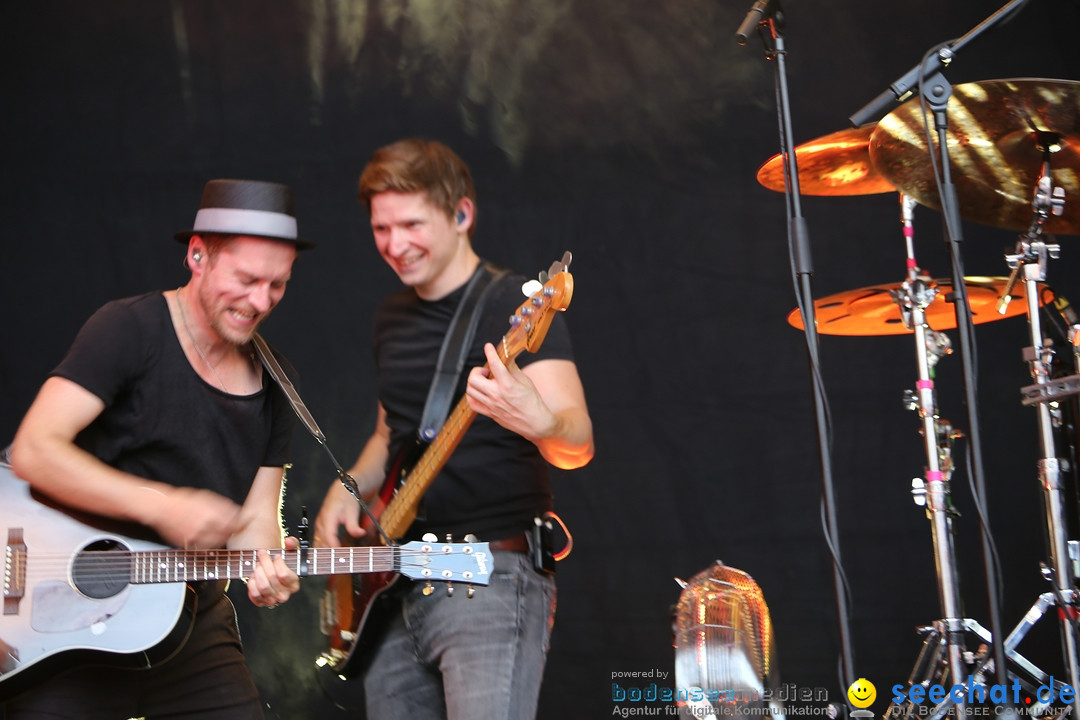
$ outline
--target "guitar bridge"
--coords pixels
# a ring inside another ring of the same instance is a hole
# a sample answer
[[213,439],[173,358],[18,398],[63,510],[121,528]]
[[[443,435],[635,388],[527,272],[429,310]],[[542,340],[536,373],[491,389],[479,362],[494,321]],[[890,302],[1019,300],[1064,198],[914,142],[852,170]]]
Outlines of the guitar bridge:
[[3,615],[18,615],[20,602],[25,593],[27,547],[24,540],[23,529],[19,528],[9,528],[7,541],[5,549],[5,565],[3,587],[4,606]]
[[320,600],[320,627],[323,634],[328,636],[332,634],[338,622],[337,615],[336,598],[332,590],[327,589]]

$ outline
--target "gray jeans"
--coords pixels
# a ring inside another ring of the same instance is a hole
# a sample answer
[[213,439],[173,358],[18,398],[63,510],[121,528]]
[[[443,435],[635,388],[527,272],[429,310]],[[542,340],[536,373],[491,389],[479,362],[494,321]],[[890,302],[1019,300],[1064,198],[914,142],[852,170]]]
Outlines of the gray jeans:
[[406,593],[382,643],[376,652],[364,680],[369,720],[440,720],[527,720],[535,716],[556,601],[554,577],[534,570],[528,557],[522,553],[494,552],[495,568],[487,587],[477,587],[473,598],[466,597],[466,588],[457,584],[451,598],[437,582],[431,595],[423,596],[423,583],[418,583]]

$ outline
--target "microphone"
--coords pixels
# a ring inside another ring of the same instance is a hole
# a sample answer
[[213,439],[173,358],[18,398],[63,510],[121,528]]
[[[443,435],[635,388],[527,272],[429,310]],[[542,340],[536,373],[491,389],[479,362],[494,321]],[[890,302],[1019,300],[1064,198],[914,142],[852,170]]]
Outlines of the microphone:
[[947,44],[939,48],[926,58],[925,63],[915,66],[898,79],[888,88],[849,118],[849,122],[852,127],[858,127],[869,122],[878,120],[895,105],[903,102],[917,92],[920,80],[931,77],[935,73],[940,72],[949,65],[954,55],[953,47]]
[[746,45],[748,37],[754,28],[767,17],[774,13],[780,14],[782,12],[780,8],[779,0],[757,0],[750,9],[738,29],[735,35],[736,41],[741,45]]
[[[850,117],[849,121],[852,127],[858,127],[872,121],[878,121],[894,103],[902,102],[917,91],[920,80],[929,78],[947,68],[957,53],[978,36],[998,23],[1010,21],[1030,0],[1012,0],[959,39],[938,46],[924,57],[922,62],[897,79],[890,87]],[[938,94],[936,99],[942,101],[948,99]]]

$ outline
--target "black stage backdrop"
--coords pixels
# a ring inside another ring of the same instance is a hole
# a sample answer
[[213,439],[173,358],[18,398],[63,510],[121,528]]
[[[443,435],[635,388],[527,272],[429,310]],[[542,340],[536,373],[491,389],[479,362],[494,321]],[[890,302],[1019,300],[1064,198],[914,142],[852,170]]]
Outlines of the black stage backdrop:
[[[680,591],[673,578],[691,576],[718,559],[750,573],[762,587],[774,621],[782,680],[842,697],[831,565],[820,525],[821,476],[804,336],[785,322],[795,303],[782,196],[756,183],[755,170],[779,150],[773,70],[756,35],[742,48],[733,39],[749,0],[473,0],[121,1],[90,3],[41,0],[8,7],[0,32],[4,82],[2,197],[5,239],[1,266],[0,438],[9,438],[39,386],[89,314],[107,299],[178,286],[186,277],[172,232],[190,227],[204,181],[216,177],[248,177],[288,183],[295,189],[301,233],[320,245],[298,263],[285,300],[263,330],[301,372],[301,390],[342,464],[356,456],[375,419],[369,320],[380,297],[398,283],[376,254],[354,187],[359,171],[375,147],[412,134],[441,139],[473,167],[479,194],[477,249],[485,257],[533,274],[569,249],[574,253],[575,295],[567,313],[595,426],[597,457],[586,469],[555,475],[556,506],[574,533],[575,551],[559,569],[559,609],[540,708],[541,718],[611,716],[614,674],[674,669],[670,610]],[[891,686],[906,679],[920,644],[915,628],[940,617],[929,526],[908,490],[926,462],[917,419],[901,402],[917,375],[911,337],[824,337],[820,352],[830,409],[841,549],[850,585],[855,672],[877,684],[881,712]],[[790,1],[785,32],[795,139],[798,144],[847,127],[846,119],[940,43],[962,35],[999,8],[995,2]],[[991,517],[1003,563],[1004,623],[1011,628],[1045,587],[1037,570],[1044,556],[1035,411],[1021,405],[1019,389],[1031,381],[1020,351],[1028,342],[1025,321],[1018,318],[978,326],[977,381]],[[251,665],[272,718],[358,717],[326,697],[313,663],[324,644],[316,622],[323,581],[312,578],[287,606],[270,613],[236,601]],[[904,278],[904,250],[896,194],[806,199],[817,297]],[[1074,0],[1032,0],[1020,15],[962,50],[948,73],[953,83],[1015,77],[1080,79],[1080,5]],[[963,461],[953,484],[965,614],[989,624],[971,495]],[[294,526],[303,505],[315,512],[333,471],[321,448],[298,428],[285,511]],[[965,221],[964,257],[968,274],[1003,275],[1017,232]],[[939,213],[920,206],[914,217],[920,263],[936,278],[950,274]],[[941,414],[965,430],[960,358],[943,359],[937,377]],[[1050,263],[1050,283],[1064,296],[1077,294],[1080,247],[1063,235],[1061,259]],[[1061,677],[1055,628],[1044,620],[1029,639],[1031,658]],[[348,687],[335,689],[339,705],[352,701]]]

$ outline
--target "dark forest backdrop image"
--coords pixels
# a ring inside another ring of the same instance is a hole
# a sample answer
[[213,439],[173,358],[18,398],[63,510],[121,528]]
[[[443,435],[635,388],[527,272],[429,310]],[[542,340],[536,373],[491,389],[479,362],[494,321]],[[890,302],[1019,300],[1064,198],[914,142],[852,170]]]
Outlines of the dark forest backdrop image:
[[[780,151],[774,70],[756,33],[742,47],[733,39],[749,0],[184,0],[84,2],[44,0],[8,8],[0,28],[5,97],[0,191],[5,227],[0,291],[0,445],[8,442],[39,387],[91,313],[109,299],[180,286],[188,277],[172,233],[191,227],[203,184],[210,178],[242,177],[286,183],[294,189],[301,235],[319,245],[297,262],[286,296],[262,332],[298,368],[300,391],[342,465],[356,458],[376,419],[370,319],[380,299],[399,284],[375,251],[355,180],[375,148],[410,135],[442,140],[469,162],[479,192],[475,246],[482,257],[533,275],[570,250],[575,290],[566,314],[595,429],[596,457],[585,469],[554,474],[556,509],[574,534],[574,551],[558,568],[558,609],[538,717],[610,717],[615,674],[674,669],[671,613],[684,579],[720,560],[753,576],[770,607],[781,681],[844,698],[832,563],[822,527],[818,426],[804,334],[786,321],[796,304],[784,195],[757,182],[757,169]],[[930,526],[910,490],[927,461],[918,417],[903,402],[918,378],[914,339],[903,335],[820,336],[840,554],[848,582],[854,673],[877,684],[876,713],[884,712],[892,685],[906,681],[922,642],[916,629],[941,618]],[[995,2],[784,1],[787,82],[796,144],[845,129],[851,116],[939,45],[965,34],[1000,8]],[[1033,382],[1022,350],[1031,344],[1023,316],[976,325],[974,365],[990,522],[1001,561],[1002,621],[1010,629],[1048,587],[1038,568],[1046,559],[1036,411],[1022,404],[1020,390]],[[324,580],[312,577],[287,605],[267,613],[234,592],[248,659],[271,718],[358,718],[355,689],[316,671],[315,660],[326,645],[317,621]],[[905,253],[897,192],[803,197],[816,298],[905,280]],[[945,75],[954,84],[1016,78],[1080,81],[1080,2],[1032,0],[959,51]],[[963,614],[990,625],[966,437],[956,442],[952,489]],[[313,517],[335,472],[324,450],[297,424],[284,511],[291,530],[306,506]],[[1007,276],[1018,230],[966,216],[961,251],[967,275]],[[914,248],[928,276],[947,279],[952,271],[940,211],[919,205],[914,212]],[[960,351],[940,360],[935,375],[941,415],[967,434]],[[1080,247],[1075,232],[1057,234],[1061,257],[1047,262],[1048,283],[1063,298],[1080,297]],[[1029,658],[1060,679],[1064,668],[1055,621],[1038,622],[1022,647]],[[1065,143],[1080,143],[1080,95],[1070,90],[1062,99]],[[1068,514],[1076,538],[1076,495],[1069,489]],[[1065,207],[1075,220],[1080,197],[1068,196]]]

